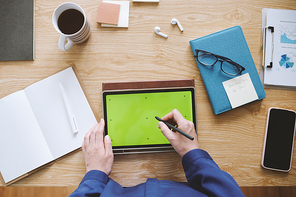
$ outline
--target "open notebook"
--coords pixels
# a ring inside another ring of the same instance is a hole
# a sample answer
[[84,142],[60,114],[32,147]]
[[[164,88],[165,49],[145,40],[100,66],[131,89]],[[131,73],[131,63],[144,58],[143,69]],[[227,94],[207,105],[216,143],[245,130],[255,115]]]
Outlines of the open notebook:
[[[60,157],[72,151],[81,147],[85,133],[95,124],[98,123],[96,119],[72,67],[71,67],[56,74],[38,82],[22,90],[0,99],[0,170],[3,178],[6,184],[21,176],[26,175],[31,171]],[[75,117],[78,128],[78,133],[73,133],[64,102],[60,87],[60,83],[62,83],[70,106]]]

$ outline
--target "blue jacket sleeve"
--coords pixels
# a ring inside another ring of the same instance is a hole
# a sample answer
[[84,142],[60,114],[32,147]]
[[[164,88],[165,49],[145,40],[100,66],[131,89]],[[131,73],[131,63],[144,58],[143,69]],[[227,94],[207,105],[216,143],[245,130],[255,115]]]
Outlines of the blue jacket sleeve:
[[190,151],[183,156],[182,161],[183,166],[188,183],[194,188],[210,196],[225,196],[229,197],[233,196],[237,197],[244,196],[240,188],[236,182],[231,175],[226,172],[221,170],[219,167],[213,160],[207,152],[200,149],[195,149]]
[[99,197],[100,195],[103,191],[107,183],[109,178],[107,174],[101,171],[96,170],[92,170],[92,171],[87,172],[83,179],[76,190],[68,197]]

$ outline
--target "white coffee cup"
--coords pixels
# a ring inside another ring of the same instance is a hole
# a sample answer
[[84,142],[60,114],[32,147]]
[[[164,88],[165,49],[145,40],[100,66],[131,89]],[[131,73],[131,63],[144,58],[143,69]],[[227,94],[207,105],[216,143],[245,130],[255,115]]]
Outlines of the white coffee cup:
[[[58,43],[59,48],[64,51],[68,51],[73,45],[75,43],[82,43],[88,40],[88,39],[90,35],[90,25],[85,14],[85,13],[82,8],[78,5],[74,3],[68,2],[69,3],[64,3],[58,6],[55,10],[52,17],[53,26],[60,35],[60,37]],[[73,13],[76,17],[77,16],[75,21],[75,19]],[[83,20],[82,18],[83,15]],[[76,28],[71,28],[74,27]]]

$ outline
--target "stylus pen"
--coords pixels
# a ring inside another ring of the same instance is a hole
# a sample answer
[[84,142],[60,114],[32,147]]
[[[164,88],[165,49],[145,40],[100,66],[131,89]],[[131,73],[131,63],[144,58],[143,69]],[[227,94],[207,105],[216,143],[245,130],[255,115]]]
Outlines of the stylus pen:
[[191,140],[195,139],[193,137],[187,134],[181,130],[177,128],[169,123],[163,120],[156,116],[154,117],[159,121],[163,122],[165,124],[171,129],[173,129],[173,131],[177,131],[178,132],[189,139]]
[[71,107],[70,109],[69,101],[68,101],[66,93],[63,86],[61,82],[59,82],[60,88],[60,89],[64,103],[68,117],[68,118],[70,122],[73,133],[77,133],[78,131],[78,129],[74,115],[72,112]]

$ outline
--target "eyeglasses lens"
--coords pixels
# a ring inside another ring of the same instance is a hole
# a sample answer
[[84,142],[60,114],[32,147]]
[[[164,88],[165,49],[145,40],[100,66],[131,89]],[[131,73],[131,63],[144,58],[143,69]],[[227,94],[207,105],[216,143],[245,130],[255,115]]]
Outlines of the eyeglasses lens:
[[231,75],[237,75],[240,71],[240,69],[234,65],[226,61],[223,61],[222,66],[222,70],[227,73]]
[[216,63],[217,59],[215,56],[209,53],[201,51],[199,51],[198,54],[198,61],[203,64],[209,66],[211,66]]

